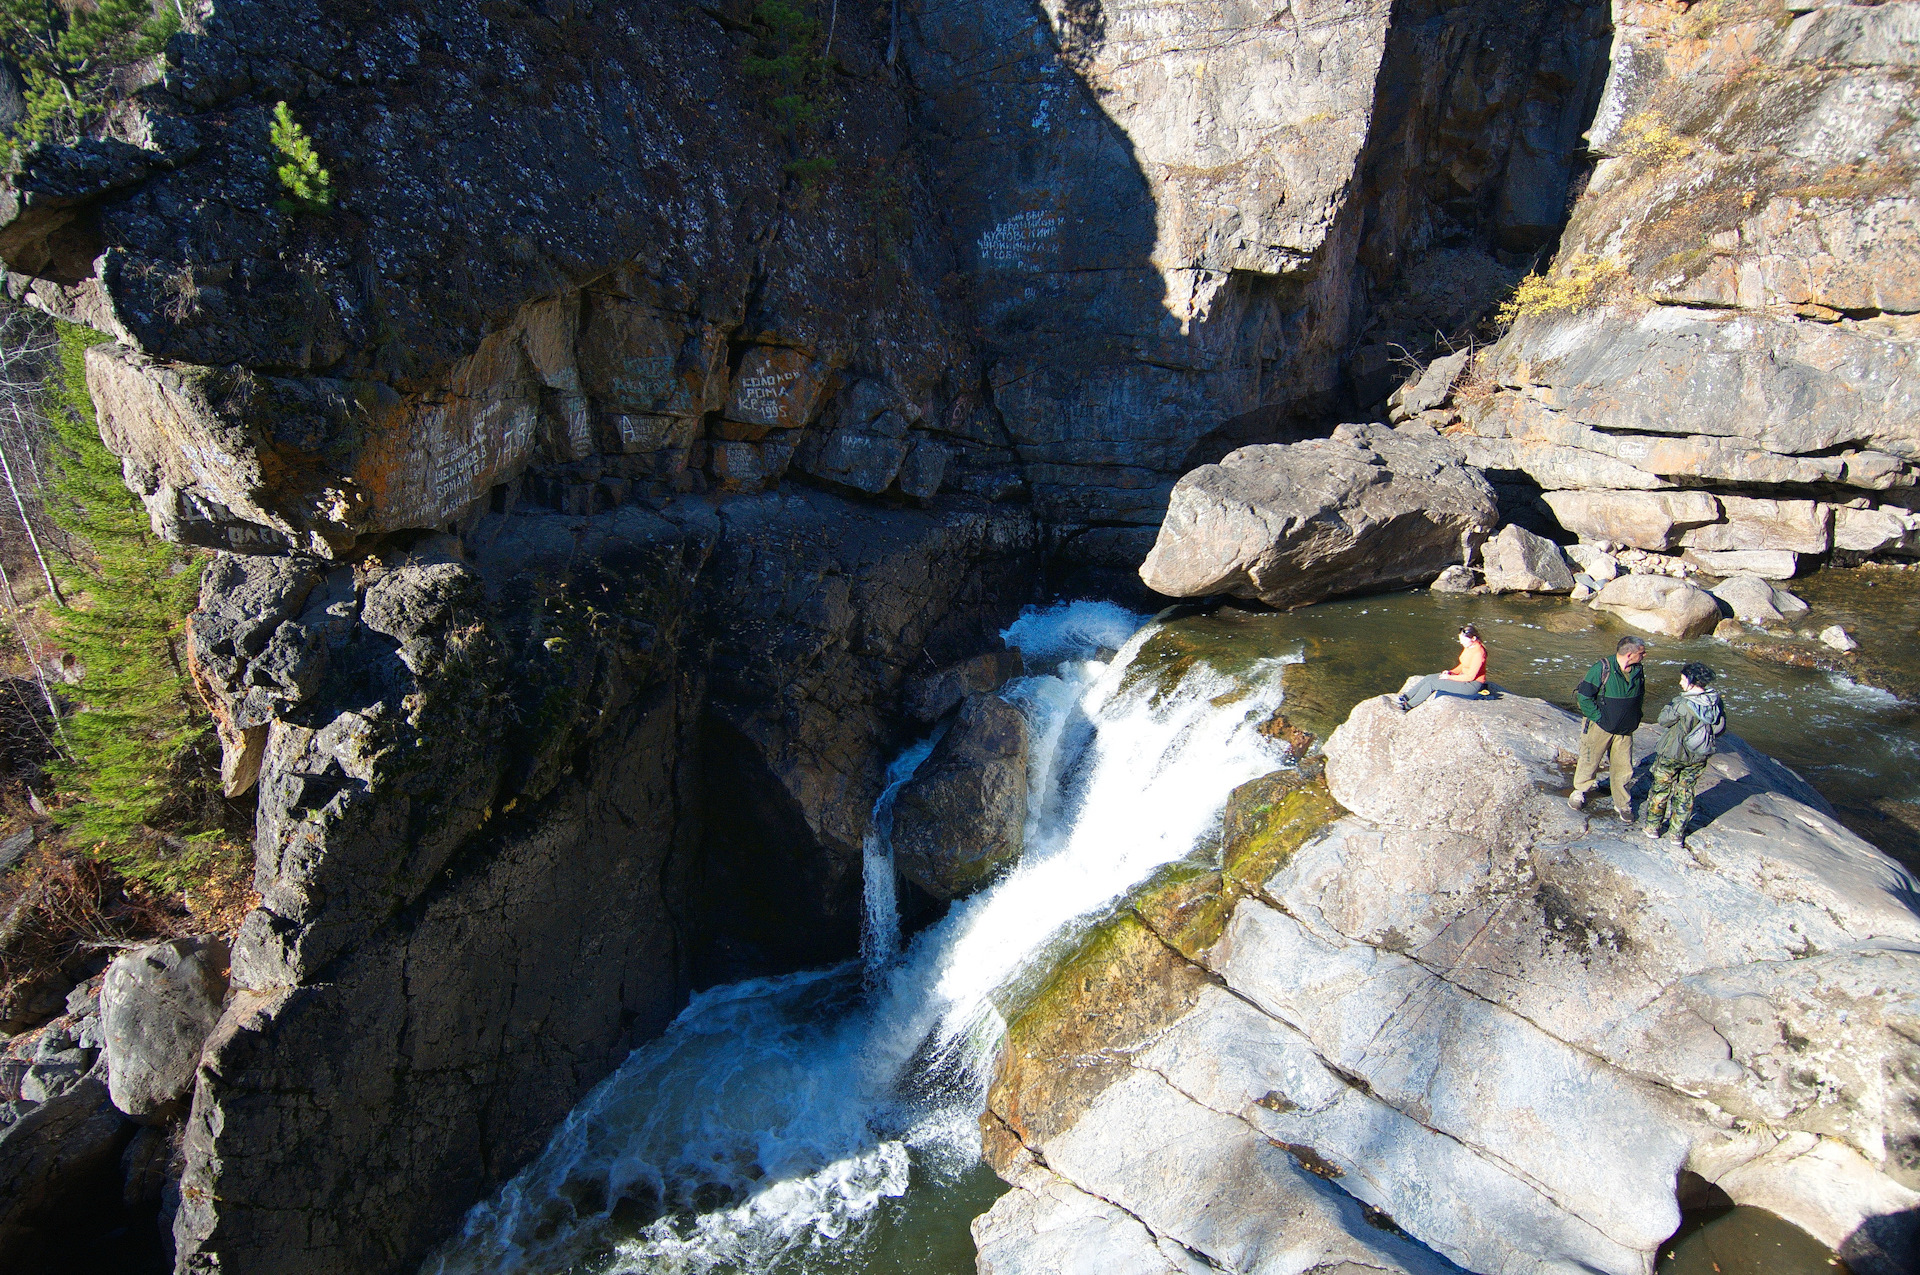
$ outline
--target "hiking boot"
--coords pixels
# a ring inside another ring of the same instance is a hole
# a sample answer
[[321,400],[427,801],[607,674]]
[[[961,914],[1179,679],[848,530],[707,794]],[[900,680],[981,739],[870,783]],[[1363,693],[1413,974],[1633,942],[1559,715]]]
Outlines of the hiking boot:
[[1582,811],[1587,801],[1587,794],[1583,791],[1576,790],[1567,798],[1569,807],[1575,811]]
[[1635,820],[1630,806],[1619,809],[1616,812],[1617,816],[1621,823],[1630,828],[1634,825]]
[[1644,829],[1645,834],[1649,839],[1658,840],[1662,838],[1662,833],[1658,825],[1649,822]]
[[1410,706],[1409,701],[1406,695],[1402,694],[1394,696],[1394,703],[1399,710],[1404,713],[1410,711]]
[[1679,832],[1674,832],[1667,839],[1674,850],[1681,851],[1686,849],[1686,842],[1683,834]]

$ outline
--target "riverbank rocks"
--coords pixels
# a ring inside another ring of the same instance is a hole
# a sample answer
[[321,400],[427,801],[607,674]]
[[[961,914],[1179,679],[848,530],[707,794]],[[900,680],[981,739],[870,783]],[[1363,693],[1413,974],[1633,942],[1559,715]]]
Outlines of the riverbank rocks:
[[107,969],[100,996],[111,1096],[118,1109],[137,1119],[157,1122],[184,1113],[203,1045],[220,1017],[227,988],[228,944],[219,938],[187,937],[141,948],[117,958]]
[[1024,714],[997,695],[969,696],[952,725],[894,799],[892,842],[899,871],[938,899],[950,899],[972,892],[1020,856],[1027,813],[1027,729]]
[[1676,547],[1680,536],[1689,529],[1715,521],[1721,515],[1719,502],[1706,492],[1585,491],[1548,491],[1541,496],[1562,526],[1586,540],[1599,541],[1663,553]]
[[1495,593],[1516,592],[1565,593],[1573,590],[1574,577],[1558,544],[1519,527],[1509,525],[1481,548],[1488,590]]
[[1771,580],[1790,580],[1800,569],[1800,556],[1789,550],[1760,549],[1709,551],[1688,549],[1682,556],[1684,562],[1711,575],[1725,576],[1748,574]]
[[[1338,1267],[1591,1275],[1645,1275],[1680,1220],[1675,1183],[1687,1174],[1793,1222],[1865,1275],[1910,1271],[1920,1239],[1920,1178],[1906,1150],[1919,1136],[1920,918],[1909,905],[1920,882],[1842,827],[1805,782],[1729,735],[1706,768],[1686,849],[1566,809],[1579,719],[1542,702],[1509,695],[1486,701],[1440,699],[1408,715],[1380,696],[1361,703],[1327,741],[1321,811],[1244,891],[1191,869],[1169,870],[1136,891],[1100,934],[1107,964],[1079,976],[1087,985],[1129,988],[1124,1019],[1071,1018],[1073,999],[1041,994],[1014,1017],[983,1125],[990,1159],[1018,1187],[978,1225],[985,1269],[1010,1270],[1021,1240],[1047,1252],[1059,1230],[1100,1228],[1120,1269],[1182,1270],[1157,1255],[1170,1239],[1222,1270],[1257,1270],[1275,1259],[1249,1235],[1298,1237],[1286,1270]],[[1032,1099],[1068,1087],[1065,1119],[1039,1120]],[[1340,1244],[1380,1245],[1380,1223],[1407,1242],[1360,1255]],[[1644,765],[1660,732],[1648,725],[1634,741]],[[1119,941],[1144,924],[1165,946]],[[1222,859],[1233,862],[1245,833],[1229,832]]]
[[1332,596],[1430,583],[1447,565],[1458,564],[1498,523],[1493,490],[1478,472],[1461,463],[1430,429],[1343,425],[1329,438],[1293,444],[1246,447],[1184,476],[1175,487],[1168,513],[1139,575],[1149,588],[1172,597],[1198,597],[1224,593],[1282,608],[1303,605]]
[[1603,587],[1589,604],[1593,609],[1612,612],[1632,626],[1647,632],[1682,638],[1711,633],[1723,616],[1714,598],[1705,591],[1686,581],[1669,577],[1636,574],[1618,578]]

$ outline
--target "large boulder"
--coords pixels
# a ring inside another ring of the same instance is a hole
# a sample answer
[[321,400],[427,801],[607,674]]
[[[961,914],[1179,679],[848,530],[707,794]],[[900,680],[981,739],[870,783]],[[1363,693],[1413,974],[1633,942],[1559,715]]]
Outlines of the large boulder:
[[[1178,866],[1137,891],[1092,943],[1103,958],[1092,970],[1071,966],[1013,1019],[984,1124],[990,1159],[1018,1187],[976,1228],[991,1270],[1018,1271],[1019,1242],[1058,1252],[1069,1229],[1097,1240],[1116,1270],[1185,1270],[1162,1246],[1170,1239],[1222,1269],[1262,1270],[1261,1236],[1299,1236],[1292,1266],[1645,1275],[1680,1220],[1674,1182],[1684,1173],[1702,1177],[1739,1203],[1771,1209],[1872,1275],[1914,1269],[1920,1178],[1904,1149],[1920,1136],[1920,1050],[1911,1027],[1920,1008],[1920,925],[1912,876],[1845,829],[1804,781],[1729,735],[1707,767],[1686,849],[1568,811],[1564,800],[1580,719],[1543,702],[1509,696],[1483,701],[1444,699],[1411,716],[1381,697],[1362,702],[1325,745],[1326,789],[1349,810],[1311,803],[1312,781],[1293,792],[1287,842],[1242,886],[1243,834],[1229,828],[1219,873]],[[1367,1235],[1338,1212],[1344,1198],[1417,1245],[1342,1249]],[[1128,1007],[1113,1017],[1080,1011],[1105,999]],[[1644,758],[1660,733],[1646,726],[1633,745]],[[1161,944],[1128,941],[1144,925]]]
[[1710,551],[1689,549],[1683,556],[1686,561],[1712,575],[1725,576],[1748,574],[1771,580],[1791,579],[1799,571],[1799,556],[1791,550],[1760,549]]
[[1609,582],[1588,604],[1595,609],[1612,612],[1630,625],[1648,632],[1680,638],[1710,634],[1719,622],[1722,614],[1714,598],[1703,590],[1685,580],[1653,575],[1628,575]]
[[1483,547],[1482,556],[1488,589],[1495,593],[1514,592],[1563,593],[1573,589],[1574,578],[1560,547],[1552,541],[1517,526],[1509,525]]
[[1341,594],[1429,583],[1448,565],[1459,563],[1497,523],[1497,501],[1483,476],[1458,460],[1444,442],[1428,430],[1342,425],[1329,438],[1287,445],[1261,445],[1239,449],[1217,465],[1203,466],[1179,480],[1153,549],[1139,569],[1146,586],[1168,596],[1192,597],[1224,593],[1289,608]]
[[1011,704],[996,695],[974,695],[964,703],[953,724],[894,800],[892,840],[899,872],[938,898],[950,899],[973,891],[1014,861],[1022,850],[1027,809],[1027,731],[1025,717]]
[[191,1091],[201,1050],[220,1017],[228,984],[229,947],[223,939],[208,937],[186,937],[137,949],[117,958],[107,970],[100,995],[113,1104],[135,1119],[158,1121],[180,1114]]
[[1710,589],[1710,593],[1731,609],[1733,616],[1739,620],[1762,624],[1778,624],[1783,622],[1785,616],[1776,604],[1776,591],[1768,581],[1757,576],[1749,574],[1731,577]]

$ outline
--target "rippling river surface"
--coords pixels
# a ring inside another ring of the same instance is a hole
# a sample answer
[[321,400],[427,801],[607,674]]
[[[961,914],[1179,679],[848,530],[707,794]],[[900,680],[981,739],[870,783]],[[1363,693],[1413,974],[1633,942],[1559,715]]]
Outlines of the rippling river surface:
[[[1027,713],[1033,745],[1026,855],[1015,870],[903,944],[896,928],[885,839],[870,844],[866,958],[839,967],[718,987],[699,994],[663,1037],[640,1048],[569,1117],[537,1160],[470,1216],[465,1229],[427,1262],[422,1275],[702,1275],[742,1272],[962,1275],[975,1269],[968,1224],[1005,1189],[979,1162],[977,1121],[1011,989],[1040,975],[1076,934],[1161,864],[1205,851],[1231,788],[1288,762],[1280,746],[1256,729],[1277,710],[1323,739],[1359,700],[1453,663],[1458,625],[1476,623],[1491,648],[1491,678],[1509,691],[1568,705],[1584,670],[1627,629],[1567,600],[1405,594],[1329,603],[1282,615],[1226,610],[1146,621],[1108,603],[1075,602],[1030,614],[1007,632],[1032,672],[1004,692]],[[1650,713],[1677,689],[1678,666],[1696,658],[1718,669],[1733,731],[1805,774],[1870,840],[1912,854],[1920,818],[1920,715],[1897,695],[1826,672],[1754,660],[1715,640],[1655,641],[1648,658]],[[1810,620],[1852,627],[1895,687],[1920,684],[1920,573],[1837,572],[1795,585],[1817,608]],[[904,753],[891,776],[900,779],[925,755],[924,744]]]

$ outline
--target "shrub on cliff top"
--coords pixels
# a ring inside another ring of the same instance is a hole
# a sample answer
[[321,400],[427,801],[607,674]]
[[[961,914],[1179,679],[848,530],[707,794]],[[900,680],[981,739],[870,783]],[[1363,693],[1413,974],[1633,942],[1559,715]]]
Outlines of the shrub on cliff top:
[[160,53],[170,36],[183,28],[183,11],[164,0],[156,13],[147,0],[98,0],[94,3],[59,3],[55,0],[0,0],[0,50],[24,78],[25,112],[0,143],[0,161],[10,162],[20,147],[43,141],[68,141],[80,135],[121,91],[119,82],[128,66]]
[[1576,313],[1597,304],[1611,285],[1624,278],[1625,268],[1618,262],[1578,251],[1566,262],[1563,270],[1553,275],[1531,275],[1521,280],[1508,300],[1501,304],[1497,317],[1501,323],[1510,324],[1524,317],[1556,313]]
[[184,838],[163,834],[156,825],[163,809],[179,799],[182,756],[207,732],[208,720],[185,674],[182,645],[185,620],[197,601],[200,564],[193,555],[152,535],[143,508],[123,484],[119,461],[101,442],[85,378],[85,350],[105,337],[88,329],[62,324],[47,413],[58,463],[49,514],[86,549],[72,558],[74,604],[54,612],[61,637],[84,671],[75,693],[79,708],[63,724],[68,757],[51,767],[67,800],[58,813],[76,845],[129,875],[170,890],[188,889],[203,880],[217,851],[209,834]]

